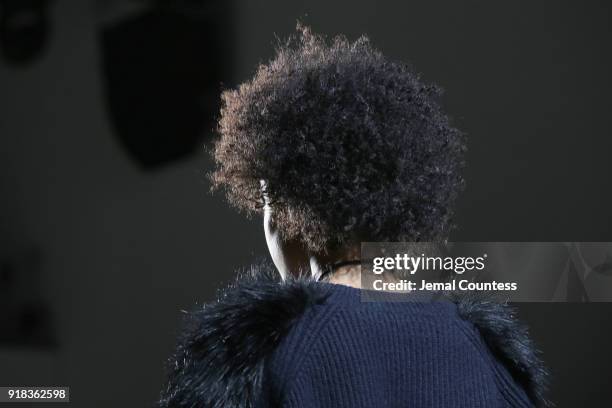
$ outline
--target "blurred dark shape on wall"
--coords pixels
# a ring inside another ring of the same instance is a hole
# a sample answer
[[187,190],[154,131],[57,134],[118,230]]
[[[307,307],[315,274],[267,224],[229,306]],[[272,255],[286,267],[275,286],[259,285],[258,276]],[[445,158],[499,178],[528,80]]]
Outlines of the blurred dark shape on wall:
[[42,53],[48,41],[50,24],[48,16],[49,0],[0,0],[0,49],[3,59],[14,65],[26,65],[36,60]]
[[174,2],[170,7],[167,3],[156,3],[142,11],[102,27],[100,34],[108,111],[116,134],[133,159],[146,169],[155,168],[186,156],[202,148],[202,137],[214,129],[216,116],[219,108],[219,94],[222,84],[230,80],[230,53],[227,37],[231,34],[228,11],[225,2],[183,2]]
[[44,348],[56,346],[56,338],[53,326],[52,313],[48,303],[41,295],[41,250],[36,247],[30,247],[8,255],[4,254],[0,260],[0,328],[0,344],[4,346],[11,346]]

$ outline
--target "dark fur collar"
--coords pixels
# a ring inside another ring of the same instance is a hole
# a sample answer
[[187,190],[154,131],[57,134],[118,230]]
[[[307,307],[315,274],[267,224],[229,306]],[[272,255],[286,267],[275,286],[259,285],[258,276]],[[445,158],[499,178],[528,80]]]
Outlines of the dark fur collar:
[[299,318],[309,306],[324,301],[324,295],[313,280],[292,280],[281,282],[275,269],[270,266],[259,265],[239,274],[235,284],[220,292],[219,299],[188,315],[184,332],[179,340],[176,352],[170,363],[169,380],[160,400],[160,407],[234,407],[241,408],[253,407],[258,397],[261,381],[264,360],[275,348],[295,319]]
[[[257,265],[240,274],[235,284],[221,292],[218,300],[188,314],[185,329],[179,340],[176,352],[169,364],[169,379],[159,402],[159,407],[232,407],[245,408],[255,406],[261,385],[264,360],[275,348],[294,322],[312,305],[324,302],[326,295],[321,286],[310,279],[294,279],[281,282],[274,267],[269,265]],[[451,296],[451,300],[457,304],[460,315],[475,325],[495,355],[508,366],[515,379],[526,389],[529,396],[537,405],[546,405],[543,397],[546,381],[546,373],[528,336],[526,328],[515,320],[511,306],[472,296]]]
[[507,303],[502,303],[482,293],[475,293],[453,292],[448,296],[457,306],[459,314],[463,319],[469,321],[476,327],[494,355],[503,362],[514,378],[525,390],[532,402],[538,406],[551,406],[544,396],[548,386],[548,372],[539,356],[539,352],[529,335],[527,326],[515,318],[516,309]]

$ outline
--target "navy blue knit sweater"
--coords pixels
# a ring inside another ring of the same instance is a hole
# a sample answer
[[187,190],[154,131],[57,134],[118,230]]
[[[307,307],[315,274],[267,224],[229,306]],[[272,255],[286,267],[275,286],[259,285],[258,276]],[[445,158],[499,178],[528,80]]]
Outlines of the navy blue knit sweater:
[[362,302],[360,289],[305,280],[279,282],[257,269],[256,278],[244,279],[226,291],[219,300],[191,314],[170,366],[170,376],[160,401],[160,407],[348,407],[527,407],[545,404],[542,395],[546,374],[523,327],[515,321],[508,306],[477,297],[455,296],[441,300],[412,297],[408,302],[404,295],[389,294],[374,302]]

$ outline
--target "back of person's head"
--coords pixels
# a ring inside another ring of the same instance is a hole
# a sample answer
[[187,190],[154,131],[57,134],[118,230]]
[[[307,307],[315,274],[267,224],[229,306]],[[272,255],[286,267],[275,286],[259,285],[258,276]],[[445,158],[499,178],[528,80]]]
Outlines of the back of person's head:
[[258,68],[254,78],[235,89],[224,92],[219,128],[220,137],[213,149],[217,167],[212,176],[214,186],[224,188],[231,204],[250,213],[261,211],[265,200],[274,208],[274,221],[285,239],[300,239],[309,250],[316,252],[361,241],[438,241],[447,239],[452,225],[453,204],[463,184],[461,171],[465,147],[462,133],[453,127],[438,102],[439,89],[422,81],[416,73],[404,64],[388,60],[363,36],[353,43],[341,36],[328,40],[299,25],[298,34],[279,46],[275,58]]

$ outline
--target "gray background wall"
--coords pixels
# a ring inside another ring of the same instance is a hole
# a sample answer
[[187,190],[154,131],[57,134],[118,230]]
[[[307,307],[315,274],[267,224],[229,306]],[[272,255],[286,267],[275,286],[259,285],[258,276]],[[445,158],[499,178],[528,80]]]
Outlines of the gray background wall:
[[[0,385],[64,384],[72,387],[72,407],[149,406],[156,397],[162,382],[163,362],[171,350],[181,310],[212,298],[217,287],[231,278],[233,269],[266,252],[259,219],[247,220],[227,207],[220,196],[210,196],[204,175],[211,163],[204,153],[152,173],[143,172],[129,159],[113,136],[103,103],[96,32],[99,15],[91,1],[58,0],[53,8],[53,36],[44,59],[22,71],[0,63],[0,255],[5,256],[35,244],[42,248],[42,288],[56,311],[58,349],[0,348]],[[235,79],[246,80],[258,63],[272,56],[273,33],[283,37],[293,30],[297,17],[326,34],[344,33],[351,38],[366,32],[381,50],[393,58],[410,61],[417,69],[446,89],[446,106],[469,136],[468,188],[459,204],[455,241],[612,241],[611,222],[610,156],[611,24],[607,2],[413,1],[312,1],[235,2]],[[595,406],[612,401],[612,392],[606,386],[612,353],[609,348],[611,306],[603,305],[521,305],[522,311],[554,372],[552,396],[559,407]]]

